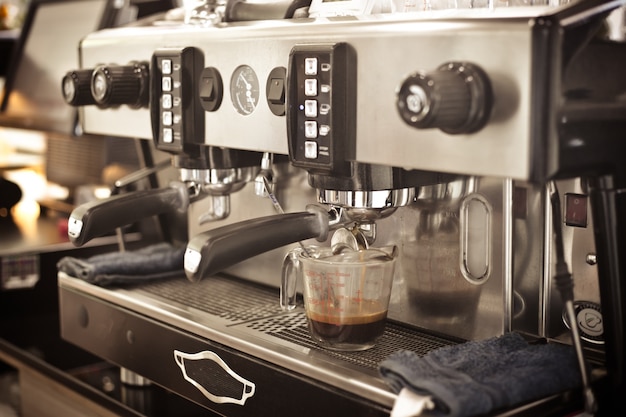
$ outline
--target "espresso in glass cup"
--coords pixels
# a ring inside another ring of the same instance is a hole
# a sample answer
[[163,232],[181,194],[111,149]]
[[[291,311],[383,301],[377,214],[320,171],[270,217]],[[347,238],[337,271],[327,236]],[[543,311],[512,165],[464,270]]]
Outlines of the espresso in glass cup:
[[359,250],[344,250],[339,253],[333,253],[332,248],[310,246],[295,248],[286,255],[283,265],[281,291],[281,303],[284,309],[291,309],[295,307],[295,289],[298,280],[302,280],[304,305],[311,336],[319,345],[333,350],[352,351],[364,350],[373,347],[380,336],[384,333],[392,285],[396,259],[396,247],[378,249],[374,248]]

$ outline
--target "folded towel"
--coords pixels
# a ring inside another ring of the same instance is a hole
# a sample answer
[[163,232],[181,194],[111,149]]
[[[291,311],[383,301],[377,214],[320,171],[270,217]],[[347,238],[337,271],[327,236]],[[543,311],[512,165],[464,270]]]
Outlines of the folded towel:
[[409,388],[421,395],[431,395],[436,408],[425,414],[435,416],[469,417],[484,414],[497,409],[520,404],[581,386],[581,378],[573,347],[557,344],[529,344],[518,333],[508,333],[502,336],[480,341],[473,341],[434,350],[420,358],[416,353],[404,350],[395,352],[382,362],[379,367],[380,374],[396,394],[404,388]]
[[86,259],[80,259],[72,257],[65,257],[60,259],[57,264],[58,270],[76,278],[80,278],[92,284],[103,286],[132,284],[184,275],[183,265],[185,248],[173,246],[167,243],[159,243],[135,251],[115,252],[96,255]]

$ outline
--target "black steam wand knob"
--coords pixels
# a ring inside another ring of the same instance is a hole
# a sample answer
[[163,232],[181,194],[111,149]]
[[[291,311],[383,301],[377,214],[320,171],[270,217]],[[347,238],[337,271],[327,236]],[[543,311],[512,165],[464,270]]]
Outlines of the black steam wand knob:
[[84,69],[82,70],[74,70],[67,73],[62,80],[62,91],[65,101],[70,105],[78,107],[79,106],[90,105],[97,104],[91,93],[91,85],[92,69]]
[[492,108],[492,91],[490,81],[485,72],[475,64],[456,62],[451,62],[442,65],[432,72],[416,72],[407,77],[397,91],[396,107],[400,115],[407,124],[419,129],[438,128],[447,133],[452,134],[472,133],[482,129],[487,122]]
[[128,65],[102,65],[95,68],[91,76],[91,93],[96,104],[102,107],[112,107],[122,105],[127,105],[138,108],[147,106],[149,99],[149,67],[147,63],[143,62],[139,62]]

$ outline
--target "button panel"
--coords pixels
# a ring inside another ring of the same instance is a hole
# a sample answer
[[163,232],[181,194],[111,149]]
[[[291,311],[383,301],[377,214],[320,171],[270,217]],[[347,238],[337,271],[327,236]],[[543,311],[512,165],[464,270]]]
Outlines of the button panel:
[[349,175],[350,162],[355,156],[356,104],[356,55],[353,48],[344,42],[335,44],[299,45],[293,48],[290,55],[289,66],[288,104],[289,148],[290,157],[293,164],[307,169],[311,172]]
[[180,154],[188,150],[189,145],[203,143],[204,133],[204,114],[195,93],[198,89],[197,84],[203,65],[204,58],[202,52],[195,48],[168,48],[158,50],[153,54],[151,70],[152,95],[150,106],[154,141],[158,149],[172,153]]

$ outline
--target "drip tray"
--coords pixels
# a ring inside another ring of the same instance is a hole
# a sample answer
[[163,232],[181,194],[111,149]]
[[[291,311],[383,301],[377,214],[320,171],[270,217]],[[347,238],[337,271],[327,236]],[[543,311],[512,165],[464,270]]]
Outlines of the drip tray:
[[276,290],[253,285],[241,281],[218,276],[207,279],[197,284],[177,281],[169,281],[143,286],[136,291],[176,303],[183,303],[199,312],[217,317],[228,322],[227,327],[239,327],[247,329],[252,333],[259,333],[304,347],[330,357],[371,370],[376,371],[379,363],[392,353],[402,349],[410,350],[422,355],[436,348],[452,344],[452,341],[413,330],[391,322],[387,324],[385,332],[374,348],[360,352],[341,352],[329,350],[319,346],[310,337],[306,318],[303,308],[299,308],[292,312],[283,312],[279,305],[279,296]]
[[[410,350],[422,355],[437,348],[458,342],[422,332],[388,321],[384,334],[374,348],[359,352],[337,352],[320,347],[310,338],[303,307],[287,312],[280,310],[278,290],[239,279],[225,276],[214,276],[195,284],[184,278],[145,284],[134,287],[107,289],[88,284],[60,273],[59,278],[61,301],[63,336],[87,350],[98,351],[107,360],[117,361],[106,355],[125,355],[124,347],[116,346],[138,337],[142,330],[122,328],[133,319],[148,322],[160,332],[164,329],[171,329],[164,338],[174,340],[172,334],[181,330],[194,338],[221,345],[300,375],[334,387],[387,408],[393,405],[395,396],[378,375],[378,364],[395,351],[402,349]],[[111,328],[120,326],[118,333],[126,334],[115,343],[110,336],[100,342],[94,340],[95,331],[88,335],[87,317],[96,316],[112,321],[108,325],[97,323],[111,333],[116,333]],[[144,331],[156,339],[155,330]],[[127,315],[116,319],[108,318],[123,313]],[[157,346],[160,341],[155,339],[151,346]],[[177,342],[169,342],[179,349]]]

